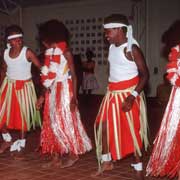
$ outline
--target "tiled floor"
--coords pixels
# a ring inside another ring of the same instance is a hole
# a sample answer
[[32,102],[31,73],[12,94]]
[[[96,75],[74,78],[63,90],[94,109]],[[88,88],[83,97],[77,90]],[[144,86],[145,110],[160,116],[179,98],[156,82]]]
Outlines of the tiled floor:
[[[129,166],[132,160],[132,156],[126,158],[115,163],[115,167],[112,171],[106,172],[102,175],[97,177],[92,177],[91,174],[96,171],[97,165],[95,153],[95,150],[92,151],[84,155],[82,155],[75,165],[69,168],[64,169],[48,167],[44,168],[43,165],[49,161],[43,157],[37,152],[34,151],[38,146],[40,130],[39,128],[38,130],[30,132],[28,135],[27,146],[24,155],[24,159],[16,159],[7,151],[3,154],[0,155],[0,180],[99,180],[103,179],[108,180],[135,180],[135,175],[132,168]],[[93,141],[93,125],[96,114],[102,97],[96,96],[92,96],[85,99],[82,96],[80,99],[80,110],[82,118],[83,123],[84,123],[88,133]],[[151,131],[151,141],[156,134],[162,115],[163,109],[151,100],[148,100],[148,109],[149,123]],[[145,154],[143,159],[146,165],[148,160],[150,152],[150,150]],[[145,177],[145,179],[150,180],[164,180],[168,178],[159,178]],[[13,134],[16,135],[16,133]]]

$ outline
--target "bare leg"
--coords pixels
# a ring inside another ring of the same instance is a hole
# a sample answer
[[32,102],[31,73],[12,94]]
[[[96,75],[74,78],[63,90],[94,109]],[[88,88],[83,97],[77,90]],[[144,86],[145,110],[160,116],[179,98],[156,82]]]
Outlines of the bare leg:
[[63,159],[65,160],[63,160],[61,168],[66,168],[70,167],[76,163],[79,158],[78,155],[76,155],[72,153],[71,153],[65,158]]
[[113,169],[113,164],[111,160],[111,155],[109,151],[107,139],[107,127],[106,122],[103,122],[102,127],[102,147],[103,151],[102,152],[102,156],[101,169],[96,172],[97,173],[92,174],[92,176],[96,176],[100,175],[105,171],[109,171]]
[[47,163],[42,165],[43,168],[56,167],[61,167],[62,166],[62,162],[58,153],[54,153],[52,156],[52,157],[51,161]]
[[178,180],[180,180],[180,170],[178,173]]
[[88,95],[91,95],[92,91],[91,89],[88,89]]
[[143,170],[143,166],[141,158],[139,157],[137,153],[135,155],[135,164],[133,164],[134,169],[136,173],[136,176],[137,180],[144,180]]

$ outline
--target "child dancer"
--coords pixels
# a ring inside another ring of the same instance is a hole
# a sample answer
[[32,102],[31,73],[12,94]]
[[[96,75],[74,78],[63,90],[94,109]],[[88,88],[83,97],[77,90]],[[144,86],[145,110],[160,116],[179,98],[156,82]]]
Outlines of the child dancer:
[[[21,151],[21,149],[25,148],[26,139],[25,138],[25,133],[31,129],[31,127],[35,128],[36,126],[41,124],[39,111],[37,111],[35,106],[36,100],[36,95],[35,91],[34,86],[31,79],[32,75],[31,74],[31,64],[33,64],[40,69],[40,65],[38,60],[36,56],[32,51],[32,50],[27,47],[23,45],[23,32],[21,28],[16,25],[11,25],[6,30],[6,34],[7,40],[10,46],[4,52],[4,63],[6,70],[6,75],[0,89],[0,127],[2,131],[2,137],[4,141],[1,145],[0,149],[0,153],[3,153],[9,146],[11,151]],[[13,141],[11,136],[7,129],[20,130],[21,134],[19,139],[14,142]]]
[[127,19],[124,15],[118,14],[113,14],[113,15],[106,17],[104,21],[105,37],[110,44],[108,58],[110,65],[110,70],[108,90],[102,102],[95,124],[95,135],[97,156],[100,166],[97,175],[104,171],[113,169],[112,160],[118,160],[124,158],[129,154],[134,153],[136,162],[132,165],[134,168],[139,179],[143,179],[142,169],[143,171],[142,163],[140,159],[142,155],[141,149],[144,143],[146,149],[148,145],[147,132],[147,126],[146,111],[144,102],[143,89],[148,79],[148,70],[142,53],[136,41],[132,36],[132,28],[129,24]]
[[[178,180],[180,180],[180,143],[179,145],[180,139],[180,42],[179,44],[172,48],[170,53],[169,56],[169,62],[167,65],[167,74],[168,72],[167,78],[170,82],[172,84],[172,88],[171,93],[161,124],[159,131],[156,138],[154,142],[154,145],[152,153],[146,169],[147,173],[147,175],[158,176],[167,176],[171,178],[172,178],[176,175],[179,175]],[[178,32],[177,36],[179,34],[179,30]]]
[[[41,148],[43,154],[49,154],[53,157],[51,162],[46,166],[53,165],[57,165],[61,167],[68,167],[74,164],[78,159],[78,155],[86,152],[91,150],[92,146],[90,140],[87,135],[81,122],[78,108],[76,82],[76,77],[74,69],[73,58],[67,44],[68,38],[68,32],[66,28],[63,23],[57,20],[51,20],[46,22],[39,28],[39,32],[40,38],[43,43],[47,49],[45,55],[45,63],[42,69],[42,76],[43,84],[47,89],[45,96],[44,117],[43,121],[43,125],[41,135]],[[37,108],[39,108],[44,100],[42,96],[37,103]],[[62,161],[62,156],[67,155],[68,158]]]
[[98,84],[97,80],[95,76],[95,60],[94,62],[93,57],[95,57],[94,53],[89,49],[88,48],[86,52],[87,62],[86,60],[83,64],[83,72],[84,70],[82,85],[83,94],[87,94],[89,95],[91,94],[93,90],[98,89]]

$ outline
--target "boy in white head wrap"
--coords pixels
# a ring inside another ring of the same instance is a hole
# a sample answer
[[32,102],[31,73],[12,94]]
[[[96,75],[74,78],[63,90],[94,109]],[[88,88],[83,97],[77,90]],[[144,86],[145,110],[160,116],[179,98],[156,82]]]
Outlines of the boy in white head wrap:
[[129,24],[126,16],[119,14],[114,14],[105,18],[104,23],[105,38],[110,43],[108,59],[110,66],[108,89],[100,107],[100,109],[95,122],[95,130],[96,150],[99,163],[99,170],[97,174],[101,173],[104,171],[113,169],[112,160],[118,160],[123,158],[132,153],[135,155],[135,162],[132,166],[136,172],[138,179],[143,179],[142,169],[143,170],[141,159],[140,158],[142,154],[141,149],[144,143],[146,149],[148,145],[147,132],[147,127],[146,110],[144,102],[143,90],[148,80],[149,74],[142,51],[140,49],[138,44],[132,35],[132,28]]

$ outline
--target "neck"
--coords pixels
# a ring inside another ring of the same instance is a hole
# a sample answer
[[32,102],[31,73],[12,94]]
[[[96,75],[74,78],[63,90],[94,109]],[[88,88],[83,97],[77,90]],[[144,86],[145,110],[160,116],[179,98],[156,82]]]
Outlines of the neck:
[[20,52],[22,50],[23,46],[19,46],[21,47],[11,47],[11,50],[14,52]]
[[127,38],[125,38],[125,39],[121,41],[115,42],[115,46],[119,46],[127,42]]

